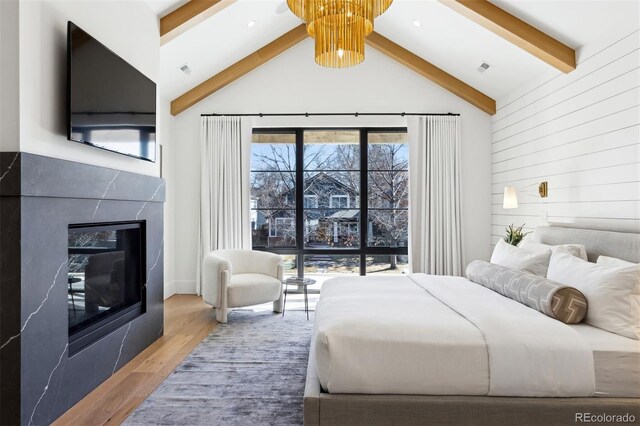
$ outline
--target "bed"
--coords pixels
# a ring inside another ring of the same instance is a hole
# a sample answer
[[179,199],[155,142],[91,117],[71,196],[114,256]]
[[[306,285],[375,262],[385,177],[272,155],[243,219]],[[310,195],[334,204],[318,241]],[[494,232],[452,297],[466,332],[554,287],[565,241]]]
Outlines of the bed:
[[[506,299],[462,278],[420,276],[411,277],[363,278],[342,282],[336,280],[325,287],[316,314],[316,324],[310,350],[304,401],[304,425],[365,424],[426,424],[449,425],[542,424],[557,425],[574,423],[579,413],[640,416],[640,342],[583,324],[569,326],[543,316],[516,302],[498,307],[505,310],[497,315],[489,309],[482,313],[483,330],[461,317],[458,310],[465,309],[448,289],[460,286],[463,291],[477,291],[473,298],[481,305],[492,306],[501,302],[491,297]],[[603,255],[640,263],[640,234],[635,234],[551,226],[537,229],[533,238],[545,244],[579,243],[585,245],[590,262]],[[508,324],[498,327],[495,321],[514,309],[525,309],[514,316],[526,315],[528,309],[537,323]],[[537,377],[516,367],[524,360],[546,358],[539,368],[552,378]],[[508,352],[509,333],[522,339],[520,347],[527,349],[521,354]],[[543,341],[553,349],[543,351],[536,342]],[[462,344],[465,350],[453,351],[446,349]],[[359,298],[364,304],[356,309],[353,305]],[[358,312],[357,318],[348,315],[349,310]],[[489,350],[484,342],[495,341]],[[557,336],[550,344],[546,336]],[[544,363],[555,363],[551,369]],[[524,382],[534,384],[523,387]]]

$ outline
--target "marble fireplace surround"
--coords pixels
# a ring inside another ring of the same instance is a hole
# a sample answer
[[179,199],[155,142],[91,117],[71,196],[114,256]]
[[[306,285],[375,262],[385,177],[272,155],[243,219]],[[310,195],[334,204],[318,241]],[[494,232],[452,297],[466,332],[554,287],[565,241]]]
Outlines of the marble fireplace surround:
[[[42,425],[52,422],[163,334],[163,205],[165,198],[165,183],[163,179],[25,153],[2,152],[0,159],[0,424]],[[68,224],[130,221],[146,221],[146,312],[70,357],[68,351],[67,262]]]

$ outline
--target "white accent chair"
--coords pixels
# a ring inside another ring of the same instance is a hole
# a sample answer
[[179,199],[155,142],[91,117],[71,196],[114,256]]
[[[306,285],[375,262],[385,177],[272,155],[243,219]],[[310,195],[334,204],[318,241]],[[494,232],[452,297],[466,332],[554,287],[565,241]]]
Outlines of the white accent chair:
[[282,282],[283,278],[283,261],[281,256],[272,253],[248,250],[217,250],[205,255],[203,263],[203,275],[202,290],[203,300],[215,308],[217,322],[226,323],[230,308],[247,306],[269,302],[273,302],[273,312],[282,312],[283,302]]

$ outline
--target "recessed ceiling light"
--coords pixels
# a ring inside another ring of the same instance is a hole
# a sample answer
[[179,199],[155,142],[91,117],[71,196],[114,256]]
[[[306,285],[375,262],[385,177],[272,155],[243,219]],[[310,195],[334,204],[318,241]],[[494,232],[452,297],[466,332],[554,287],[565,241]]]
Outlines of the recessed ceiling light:
[[247,25],[250,28],[254,26],[255,26],[256,22],[254,20],[250,20]]
[[412,23],[415,27],[421,27],[421,22],[418,20],[413,20]]

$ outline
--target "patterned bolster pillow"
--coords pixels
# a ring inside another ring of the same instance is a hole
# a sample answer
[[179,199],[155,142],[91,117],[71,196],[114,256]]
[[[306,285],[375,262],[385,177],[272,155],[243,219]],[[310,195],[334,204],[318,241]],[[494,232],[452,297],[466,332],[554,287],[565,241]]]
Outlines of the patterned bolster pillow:
[[547,279],[543,277],[479,260],[475,260],[468,265],[466,271],[467,278],[471,281],[486,287],[507,297],[539,311],[555,319],[567,324],[575,324],[581,322],[587,314],[587,301],[585,297],[579,290]]

